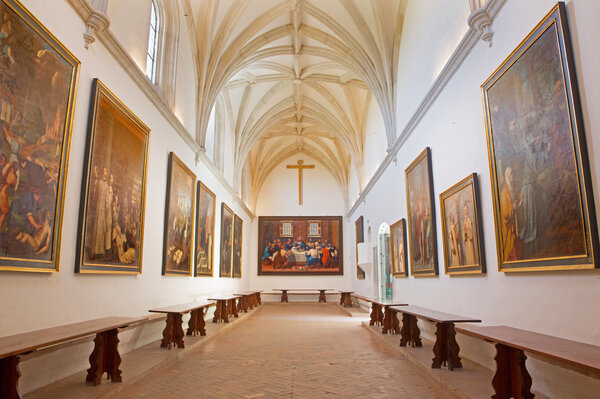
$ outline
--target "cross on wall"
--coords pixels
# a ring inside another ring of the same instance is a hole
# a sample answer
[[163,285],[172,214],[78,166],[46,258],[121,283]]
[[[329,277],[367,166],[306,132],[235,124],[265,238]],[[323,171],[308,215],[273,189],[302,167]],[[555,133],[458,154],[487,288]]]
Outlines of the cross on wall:
[[302,183],[303,179],[303,169],[312,169],[316,166],[314,165],[303,165],[304,161],[302,160],[298,160],[297,163],[299,165],[286,165],[286,168],[291,169],[298,169],[299,177],[299,205],[303,205],[302,187],[303,187]]

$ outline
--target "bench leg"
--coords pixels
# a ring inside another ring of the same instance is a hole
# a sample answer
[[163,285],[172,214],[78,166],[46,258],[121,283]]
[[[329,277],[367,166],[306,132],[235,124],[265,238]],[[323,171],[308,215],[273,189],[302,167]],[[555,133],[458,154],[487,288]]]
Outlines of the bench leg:
[[236,302],[235,298],[228,301],[229,303],[229,314],[235,317],[236,319],[238,316]]
[[191,315],[188,323],[188,327],[186,335],[190,335],[195,336],[199,334],[205,336],[206,334],[203,308],[202,308],[191,311]]
[[432,360],[432,368],[439,368],[443,365],[446,365],[451,372],[455,368],[462,368],[462,364],[459,356],[458,356],[460,349],[455,338],[456,333],[454,327],[454,323],[436,323],[436,341],[433,348],[434,356]]
[[344,307],[352,307],[352,299],[351,294],[346,294],[344,301]]
[[281,303],[286,303],[288,302],[288,298],[287,291],[283,290],[285,291],[282,291],[281,299]]
[[325,293],[325,291],[321,290],[319,296],[319,303],[326,303],[327,301]]
[[340,305],[342,305],[343,306],[345,302],[345,297],[347,296],[343,293],[341,293],[340,301]]
[[406,347],[408,343],[411,347],[422,347],[422,342],[420,338],[420,329],[418,328],[417,319],[415,316],[405,313],[403,313],[403,322],[401,331],[401,335],[400,346]]
[[[182,314],[174,313],[168,313],[167,316],[166,326],[163,332],[163,338],[161,342],[161,347],[165,347],[171,349],[173,343],[180,348],[184,348],[184,343],[183,338],[184,334],[182,325],[183,323]],[[190,319],[190,323],[193,323],[193,315]]]
[[10,356],[0,360],[0,398],[13,399],[20,399],[21,397],[18,392],[18,381],[21,375],[18,367],[19,361],[18,356]]
[[261,305],[262,304],[261,299],[261,295],[259,291],[256,295],[257,295],[257,298],[256,299],[258,303],[258,305]]
[[492,382],[495,392],[491,399],[503,399],[516,398],[531,399],[535,396],[531,391],[532,379],[526,368],[526,357],[523,351],[498,343],[496,346],[497,353],[495,358],[496,362],[496,372],[493,378]]
[[392,332],[397,335],[400,334],[401,331],[398,318],[397,319],[397,314],[395,311],[391,310],[392,314]]
[[97,333],[94,340],[95,346],[89,358],[90,363],[90,367],[87,371],[86,382],[90,382],[93,385],[99,385],[105,371],[112,382],[122,382],[121,371],[119,368],[121,362],[121,358],[118,352],[118,329],[113,329],[101,333]]

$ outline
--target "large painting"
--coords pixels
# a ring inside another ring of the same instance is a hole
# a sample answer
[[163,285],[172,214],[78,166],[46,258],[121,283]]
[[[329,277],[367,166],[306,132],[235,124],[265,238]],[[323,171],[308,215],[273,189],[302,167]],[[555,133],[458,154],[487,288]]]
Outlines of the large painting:
[[76,264],[76,272],[87,273],[141,273],[148,146],[150,130],[97,79],[93,80],[92,92],[80,206],[80,215]]
[[357,266],[357,279],[365,279],[365,273],[363,269],[358,265],[358,243],[364,243],[364,217],[360,216],[355,222],[355,232],[356,250],[355,250]]
[[165,225],[163,255],[163,275],[179,275],[188,276],[192,275],[193,263],[193,234],[196,176],[172,151],[169,158],[167,190],[165,217]]
[[232,277],[232,253],[233,247],[232,243],[233,235],[233,224],[234,212],[224,203],[222,203],[221,210],[221,231],[220,254],[220,277]]
[[433,192],[433,183],[431,167],[431,154],[428,146],[409,166],[405,171],[408,209],[409,240],[410,250],[410,262],[411,276],[432,276],[438,274],[436,230],[435,211]]
[[598,235],[586,145],[565,7],[563,3],[558,3],[554,8],[482,86],[484,100],[494,206],[499,271],[524,271],[597,268]]
[[195,276],[213,276],[214,238],[215,217],[216,195],[209,189],[202,182],[198,181],[197,198],[196,248],[195,267]]
[[258,263],[258,275],[343,275],[343,252],[342,217],[320,217],[259,217],[258,230],[258,242],[259,246]]
[[481,214],[479,203],[479,192],[477,175],[473,173],[440,195],[440,202],[442,222],[442,232],[444,252],[445,270],[447,274],[470,274],[485,273],[485,259]]
[[243,220],[237,215],[234,216],[233,237],[233,248],[232,273],[234,278],[241,278],[242,274],[242,255],[243,233]]
[[0,224],[0,270],[51,272],[58,271],[65,183],[75,95],[79,68],[79,61],[17,1],[3,0],[0,4]]
[[392,276],[400,278],[408,276],[407,257],[406,232],[406,219],[401,219],[390,226],[390,245],[392,265]]

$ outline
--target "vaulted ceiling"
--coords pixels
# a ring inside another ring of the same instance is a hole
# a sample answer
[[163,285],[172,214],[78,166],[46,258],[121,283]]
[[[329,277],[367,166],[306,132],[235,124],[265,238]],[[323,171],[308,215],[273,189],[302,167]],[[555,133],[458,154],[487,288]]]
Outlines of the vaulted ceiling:
[[291,156],[301,153],[311,156],[327,168],[343,190],[347,189],[351,165],[356,169],[360,187],[364,185],[364,154],[367,119],[371,102],[376,101],[385,125],[389,148],[395,137],[395,86],[401,35],[407,0],[188,0],[187,7],[194,20],[198,79],[197,108],[198,114],[197,141],[204,146],[210,114],[216,106],[234,133],[234,186],[239,187],[243,169],[249,170],[251,194],[257,195],[265,179],[275,166]]

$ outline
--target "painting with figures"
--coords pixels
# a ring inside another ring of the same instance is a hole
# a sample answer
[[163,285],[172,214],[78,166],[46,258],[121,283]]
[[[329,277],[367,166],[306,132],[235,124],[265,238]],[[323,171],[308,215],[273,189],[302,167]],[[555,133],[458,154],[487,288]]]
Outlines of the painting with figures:
[[445,270],[447,274],[462,274],[485,273],[485,257],[483,241],[483,232],[481,226],[481,214],[479,204],[479,193],[477,175],[472,174],[444,192],[440,196],[440,201],[444,250]]
[[431,167],[431,154],[428,146],[409,166],[405,171],[406,179],[406,188],[408,208],[408,220],[410,255],[410,262],[411,276],[426,276],[437,275],[438,271],[437,255],[435,211],[433,196],[433,187]]
[[195,194],[196,176],[172,151],[169,158],[167,192],[165,216],[165,225],[163,255],[163,275],[192,275],[193,261],[193,243]]
[[259,217],[258,229],[259,243],[258,275],[343,275],[342,228],[342,217],[264,217]]
[[232,277],[232,251],[233,247],[232,243],[233,235],[233,224],[234,212],[224,203],[222,203],[221,210],[221,231],[220,254],[220,277]]
[[3,0],[0,5],[0,112],[0,270],[58,272],[65,183],[75,96],[80,62],[17,1]]
[[80,215],[76,267],[76,272],[87,273],[141,273],[148,146],[150,130],[111,92],[98,79],[94,79],[92,90],[84,172],[80,205]]
[[243,221],[238,215],[234,215],[233,238],[233,244],[232,267],[232,273],[234,278],[241,278],[242,272],[242,255],[243,233]]
[[598,235],[590,174],[579,98],[564,3],[558,3],[555,7],[482,86],[486,116],[486,122],[494,203],[499,271],[522,271],[593,268],[597,266]]
[[213,270],[215,215],[216,197],[214,193],[209,189],[202,182],[198,181],[197,186],[197,207],[196,211],[197,215],[196,226],[196,242],[195,273],[196,276],[213,276]]
[[408,277],[407,257],[406,234],[406,219],[401,219],[390,226],[390,245],[392,265],[392,275],[395,277]]

